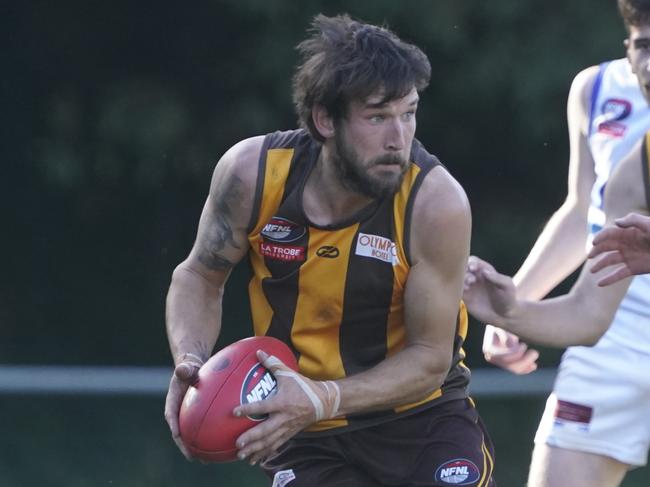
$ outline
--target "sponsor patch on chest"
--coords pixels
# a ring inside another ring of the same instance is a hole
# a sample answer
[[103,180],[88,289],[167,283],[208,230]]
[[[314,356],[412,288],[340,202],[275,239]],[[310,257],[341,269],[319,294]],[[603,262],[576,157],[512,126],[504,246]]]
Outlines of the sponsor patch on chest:
[[268,242],[259,242],[259,250],[260,254],[271,259],[285,261],[305,261],[305,248],[300,246],[285,245]]
[[399,264],[396,245],[394,242],[387,238],[380,236],[362,233],[359,233],[357,240],[355,254],[360,256],[364,256],[380,260],[395,265]]

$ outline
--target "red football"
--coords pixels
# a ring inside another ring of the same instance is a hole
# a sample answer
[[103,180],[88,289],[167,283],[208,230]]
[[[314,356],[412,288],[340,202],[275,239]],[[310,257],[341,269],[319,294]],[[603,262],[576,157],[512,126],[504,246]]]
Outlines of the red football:
[[180,433],[184,443],[194,456],[207,462],[225,462],[237,460],[235,442],[242,433],[266,418],[264,417],[235,417],[232,412],[236,406],[268,398],[276,392],[277,384],[273,375],[260,364],[256,356],[257,349],[279,358],[283,363],[295,370],[298,368],[295,357],[289,347],[279,340],[271,337],[261,336],[243,339],[224,348],[210,358],[200,369],[198,382],[189,388],[182,403],[179,416]]

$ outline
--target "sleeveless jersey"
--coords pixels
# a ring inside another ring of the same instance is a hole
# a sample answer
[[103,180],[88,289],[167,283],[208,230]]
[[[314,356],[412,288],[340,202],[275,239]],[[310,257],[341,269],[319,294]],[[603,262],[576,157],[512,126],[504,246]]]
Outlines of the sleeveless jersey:
[[[631,150],[650,128],[650,107],[641,92],[636,78],[627,59],[618,59],[601,65],[592,90],[589,145],[595,164],[596,181],[592,189],[588,220],[590,234],[588,245],[590,246],[594,234],[602,228],[605,222],[605,215],[603,209],[603,198],[606,184],[613,169]],[[634,349],[647,350],[650,345],[650,275],[642,275],[634,278],[626,295],[618,308],[635,314],[638,319],[615,319],[606,334],[616,342]]]
[[[301,373],[315,380],[335,380],[367,370],[402,349],[405,344],[404,308],[403,296],[410,265],[409,250],[410,217],[415,196],[424,176],[440,162],[427,152],[419,142],[413,141],[410,164],[400,187],[394,196],[380,199],[349,220],[334,225],[318,226],[307,220],[302,207],[304,185],[320,154],[321,146],[303,129],[266,135],[260,159],[254,210],[248,236],[250,245],[249,258],[254,275],[248,285],[255,334],[273,336],[288,344],[296,355]],[[391,410],[355,415],[318,422],[304,434],[329,434],[334,431],[350,430],[390,420],[402,414],[410,414],[447,400],[467,397],[469,371],[462,362],[465,355],[462,346],[467,330],[467,316],[464,306],[460,303],[452,361],[448,375],[440,388],[421,401]]]

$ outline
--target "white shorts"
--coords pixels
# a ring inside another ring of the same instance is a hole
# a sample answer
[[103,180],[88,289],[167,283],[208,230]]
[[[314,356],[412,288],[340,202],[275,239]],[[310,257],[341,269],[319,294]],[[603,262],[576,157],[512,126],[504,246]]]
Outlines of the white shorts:
[[571,347],[564,353],[552,393],[549,397],[535,437],[535,443],[542,443],[561,448],[603,455],[633,466],[646,465],[650,440],[650,343],[646,353],[620,346],[605,335],[594,347]]

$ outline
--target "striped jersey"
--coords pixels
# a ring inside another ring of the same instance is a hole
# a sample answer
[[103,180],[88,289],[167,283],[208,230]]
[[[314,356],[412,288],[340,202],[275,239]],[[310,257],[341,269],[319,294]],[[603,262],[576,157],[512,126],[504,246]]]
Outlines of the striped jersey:
[[[379,199],[349,220],[326,226],[315,225],[305,217],[302,205],[305,183],[320,154],[321,146],[304,130],[269,133],[265,138],[260,158],[254,209],[248,235],[250,245],[249,258],[254,275],[248,285],[255,334],[273,336],[288,344],[296,355],[301,373],[315,380],[335,380],[367,370],[402,349],[405,343],[404,307],[403,296],[410,265],[409,240],[413,202],[424,176],[440,162],[414,140],[408,169],[400,187],[394,196]],[[353,415],[319,422],[310,428],[311,432],[355,429],[389,420],[401,414],[412,413],[446,400],[466,397],[469,372],[462,362],[464,355],[462,346],[467,330],[467,317],[463,304],[459,303],[452,363],[447,377],[442,386],[420,402],[385,411]]]
[[[588,144],[595,163],[596,181],[592,189],[588,220],[590,234],[588,245],[589,247],[594,234],[602,228],[605,223],[603,199],[607,182],[616,165],[625,157],[650,128],[650,108],[640,89],[637,78],[633,72],[627,59],[623,58],[603,63],[595,80],[592,93]],[[621,344],[634,349],[647,351],[650,343],[650,275],[642,275],[634,278],[625,297],[618,308],[636,316],[636,319],[622,319],[617,314],[606,335]]]

